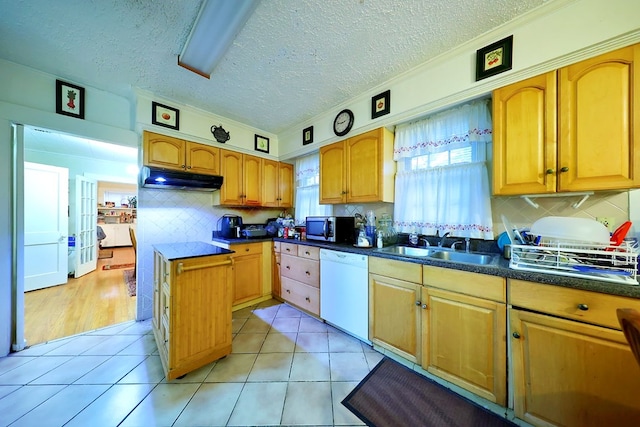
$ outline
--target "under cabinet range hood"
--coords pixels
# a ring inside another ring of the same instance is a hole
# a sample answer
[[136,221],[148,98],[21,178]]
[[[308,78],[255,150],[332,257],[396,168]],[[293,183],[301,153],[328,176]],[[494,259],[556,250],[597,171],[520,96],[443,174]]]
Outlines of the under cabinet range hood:
[[192,190],[199,191],[213,191],[218,190],[222,186],[223,180],[222,176],[207,175],[178,171],[173,171],[164,169],[144,166],[141,172],[141,185],[146,188],[167,189]]

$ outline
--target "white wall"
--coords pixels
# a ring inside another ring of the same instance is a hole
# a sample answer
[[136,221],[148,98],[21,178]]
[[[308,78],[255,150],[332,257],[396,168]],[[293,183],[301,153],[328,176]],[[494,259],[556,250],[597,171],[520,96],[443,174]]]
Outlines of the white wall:
[[[640,2],[636,0],[556,0],[525,16],[513,21],[450,52],[435,58],[412,71],[374,88],[361,96],[338,105],[332,110],[297,125],[279,135],[279,152],[281,159],[287,159],[317,150],[321,146],[340,140],[333,134],[332,125],[336,114],[345,107],[354,111],[355,123],[349,135],[355,135],[379,126],[391,126],[491,92],[495,88],[566,65],[597,54],[640,41]],[[476,50],[503,38],[513,34],[513,69],[490,78],[475,82],[475,62]],[[391,113],[371,121],[371,97],[388,89],[391,91]],[[302,129],[314,125],[314,143],[302,147]]]

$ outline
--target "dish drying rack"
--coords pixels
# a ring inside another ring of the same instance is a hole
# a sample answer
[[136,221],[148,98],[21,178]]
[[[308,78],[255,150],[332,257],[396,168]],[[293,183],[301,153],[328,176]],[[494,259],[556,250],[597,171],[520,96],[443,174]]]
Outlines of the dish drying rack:
[[586,243],[551,241],[543,241],[536,245],[511,245],[511,253],[510,268],[514,269],[555,274],[559,275],[633,285],[638,285],[637,275],[638,263],[638,242],[624,242],[619,246]]

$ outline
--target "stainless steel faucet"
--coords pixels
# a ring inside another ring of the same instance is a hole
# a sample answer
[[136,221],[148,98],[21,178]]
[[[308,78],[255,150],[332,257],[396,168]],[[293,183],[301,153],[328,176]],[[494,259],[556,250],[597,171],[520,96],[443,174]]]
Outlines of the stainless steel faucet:
[[444,234],[443,235],[438,243],[438,247],[442,247],[444,242],[445,238],[450,235],[450,232],[447,232]]
[[422,241],[424,241],[424,247],[429,247],[430,245],[429,241],[425,238],[419,238],[419,242]]

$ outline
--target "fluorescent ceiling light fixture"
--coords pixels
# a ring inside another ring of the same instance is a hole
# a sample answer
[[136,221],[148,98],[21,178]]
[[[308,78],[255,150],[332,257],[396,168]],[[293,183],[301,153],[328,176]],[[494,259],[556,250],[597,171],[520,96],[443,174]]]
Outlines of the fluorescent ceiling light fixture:
[[209,78],[213,71],[220,61],[261,0],[203,0],[199,14],[183,49],[178,58],[178,65],[203,76]]

